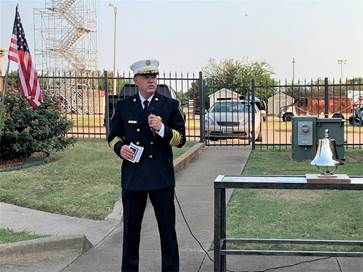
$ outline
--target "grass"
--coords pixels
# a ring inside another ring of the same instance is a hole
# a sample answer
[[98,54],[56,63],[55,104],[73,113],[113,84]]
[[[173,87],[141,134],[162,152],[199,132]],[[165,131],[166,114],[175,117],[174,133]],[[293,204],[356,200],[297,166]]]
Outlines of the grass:
[[102,127],[104,124],[104,115],[95,115],[89,114],[91,115],[73,114],[67,114],[66,117],[69,120],[73,121],[73,126],[83,127],[94,127],[94,126],[98,127]]
[[20,241],[36,239],[45,236],[36,235],[25,232],[16,232],[6,228],[0,228],[0,244],[3,243],[8,243]]
[[[227,237],[271,238],[298,239],[334,239],[363,240],[363,195],[361,191],[344,191],[316,190],[312,191],[294,190],[235,190],[228,204],[227,217]],[[290,160],[290,151],[273,151],[259,150],[251,153],[251,157],[248,161],[242,175],[246,176],[257,175],[303,175],[307,173],[316,173],[316,169],[307,162],[298,162]],[[363,150],[353,150],[346,152],[347,160],[345,165],[339,167],[337,172],[346,174],[363,176]],[[363,251],[363,247],[319,246],[296,246],[276,245],[272,246],[267,245],[247,245],[243,248],[266,249],[292,249],[355,250]],[[230,246],[236,249],[236,244]]]
[[[119,199],[120,191],[120,160],[109,148],[105,140],[99,139],[89,139],[85,140],[78,140],[75,146],[51,156],[51,162],[39,166],[11,172],[3,172],[0,176],[0,201],[21,206],[49,212],[94,219],[102,219],[111,212],[114,204]],[[188,142],[183,148],[175,151],[175,158],[184,152],[194,144],[194,142]]]

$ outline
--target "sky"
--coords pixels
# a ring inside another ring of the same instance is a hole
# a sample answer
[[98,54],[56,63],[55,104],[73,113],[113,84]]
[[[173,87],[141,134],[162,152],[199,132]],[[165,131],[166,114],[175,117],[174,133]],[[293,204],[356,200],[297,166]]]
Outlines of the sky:
[[[135,61],[142,59],[159,59],[161,72],[198,73],[213,58],[218,61],[225,59],[243,60],[248,62],[265,61],[270,65],[276,79],[291,80],[293,76],[293,58],[295,59],[294,70],[295,79],[307,80],[327,77],[339,80],[343,73],[343,78],[363,77],[363,0],[263,0],[217,1],[115,1],[96,0],[97,24],[97,65],[99,70],[113,70],[113,9],[107,5],[111,2],[117,6],[117,32],[116,67],[119,72],[129,72],[130,65]],[[0,48],[8,48],[14,17],[16,3],[19,3],[19,9],[31,53],[34,49],[33,8],[44,8],[45,1],[31,0],[0,0]],[[337,59],[347,60],[345,64],[339,65]]]

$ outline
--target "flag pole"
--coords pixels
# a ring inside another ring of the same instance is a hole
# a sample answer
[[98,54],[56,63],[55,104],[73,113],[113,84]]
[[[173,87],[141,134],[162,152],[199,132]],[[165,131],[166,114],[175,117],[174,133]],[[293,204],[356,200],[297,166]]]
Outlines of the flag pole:
[[6,70],[4,82],[4,87],[2,91],[3,91],[2,96],[2,98],[0,102],[0,139],[2,136],[2,131],[4,127],[5,119],[6,115],[5,98],[5,94],[7,90],[7,84],[9,69],[10,64],[10,60],[8,60],[7,68]]
[[4,101],[5,95],[5,94],[7,91],[8,76],[10,64],[10,60],[8,59],[7,67],[6,69],[4,83],[4,87],[2,97],[2,101]]
[[[5,74],[4,85],[3,89],[2,98],[0,102],[0,139],[2,136],[2,130],[4,129],[6,113],[5,98],[6,93],[8,88],[8,77],[10,65],[10,61],[9,56],[8,54],[8,61],[6,70]],[[16,11],[16,15],[17,13],[18,6],[19,4],[17,2]],[[15,26],[15,20],[14,22],[14,28]],[[9,55],[9,52],[8,53]]]

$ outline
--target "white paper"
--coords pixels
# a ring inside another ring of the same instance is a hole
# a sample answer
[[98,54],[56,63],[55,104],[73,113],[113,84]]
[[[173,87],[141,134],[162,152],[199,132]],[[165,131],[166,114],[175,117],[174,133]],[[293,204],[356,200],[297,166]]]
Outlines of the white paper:
[[138,163],[140,159],[144,149],[145,148],[134,144],[131,142],[129,146],[129,147],[132,151],[133,149],[134,155],[131,160],[128,160],[134,163]]

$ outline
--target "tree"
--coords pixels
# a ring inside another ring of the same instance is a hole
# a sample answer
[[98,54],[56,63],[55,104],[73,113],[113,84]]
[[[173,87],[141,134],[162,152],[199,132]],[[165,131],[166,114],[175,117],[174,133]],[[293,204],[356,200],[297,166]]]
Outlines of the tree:
[[208,65],[202,68],[206,80],[215,85],[222,86],[228,85],[241,84],[240,80],[240,73],[243,68],[242,62],[235,60],[231,59],[223,60],[219,63],[214,59],[210,59]]
[[260,98],[266,99],[274,94],[273,86],[276,82],[272,78],[273,74],[271,66],[266,61],[258,62],[248,62],[230,59],[225,59],[218,63],[213,59],[211,59],[206,67],[202,68],[208,83],[208,81],[219,86],[233,89],[245,96],[250,94],[251,83],[254,79],[256,88],[255,91],[255,95]]
[[[259,98],[267,101],[267,99],[275,93],[274,85],[276,80],[272,79],[273,74],[271,66],[266,61],[258,62],[248,62],[230,59],[226,59],[218,62],[214,59],[210,59],[208,64],[202,69],[205,82],[205,87],[204,89],[206,98],[210,94],[222,88],[227,88],[239,93],[243,96],[251,95],[251,83],[253,79],[255,82],[255,95]],[[193,82],[186,95],[191,99],[199,100],[199,86],[198,82]],[[208,101],[209,100],[205,99],[207,105]]]
[[191,86],[185,94],[185,96],[189,99],[199,99],[199,82],[193,82],[192,81]]

